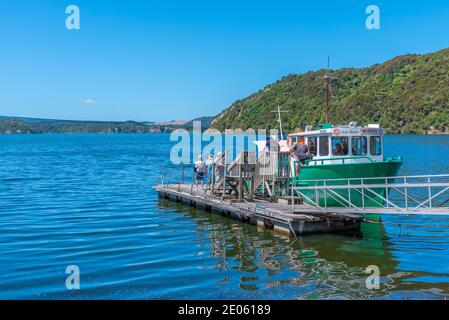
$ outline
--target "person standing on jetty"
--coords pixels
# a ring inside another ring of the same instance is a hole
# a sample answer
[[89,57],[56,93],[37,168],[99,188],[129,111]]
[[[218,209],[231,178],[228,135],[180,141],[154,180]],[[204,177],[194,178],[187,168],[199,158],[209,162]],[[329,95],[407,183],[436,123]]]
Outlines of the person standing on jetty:
[[280,148],[279,142],[277,137],[274,135],[270,136],[269,135],[266,139],[266,150],[268,153],[271,152],[279,152]]
[[203,161],[201,154],[198,158],[198,161],[195,162],[194,169],[196,184],[197,188],[199,184],[199,181],[201,181],[201,187],[204,188],[204,176],[206,175],[207,169],[207,168],[204,162]]
[[206,169],[205,178],[207,181],[207,188],[210,188],[213,182],[213,175],[212,177],[213,171],[214,161],[214,157],[211,153],[207,158],[205,162]]
[[225,168],[224,161],[224,155],[222,152],[218,152],[214,160],[215,170],[215,183],[218,183],[223,179],[224,175]]
[[296,173],[299,173],[300,168],[300,164],[303,165],[305,164],[306,160],[311,160],[313,159],[313,155],[311,155],[308,147],[305,143],[304,140],[300,140],[299,142],[295,142],[291,148],[290,149],[290,154],[297,160],[295,168],[296,169]]

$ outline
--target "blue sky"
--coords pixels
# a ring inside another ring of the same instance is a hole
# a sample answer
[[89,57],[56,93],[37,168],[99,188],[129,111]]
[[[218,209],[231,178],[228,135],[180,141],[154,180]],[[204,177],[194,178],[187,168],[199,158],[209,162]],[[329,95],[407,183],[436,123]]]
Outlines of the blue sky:
[[[235,101],[246,96],[290,73],[300,73],[325,67],[327,55],[331,54],[332,68],[368,66],[407,53],[426,53],[449,47],[449,1],[361,0],[307,1],[197,0],[172,1],[104,0],[16,0],[0,2],[0,115],[8,115],[68,119],[161,121],[175,119],[189,119],[204,115],[215,115]],[[381,9],[381,30],[368,30],[365,26],[365,8],[372,3]],[[70,31],[65,28],[66,7],[72,4],[79,6],[81,13],[81,30]]]

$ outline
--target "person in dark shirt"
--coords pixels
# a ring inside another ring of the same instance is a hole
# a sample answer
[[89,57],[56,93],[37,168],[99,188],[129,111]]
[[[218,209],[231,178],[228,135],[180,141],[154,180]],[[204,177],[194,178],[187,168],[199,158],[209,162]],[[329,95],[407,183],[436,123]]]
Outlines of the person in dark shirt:
[[266,138],[266,150],[268,153],[273,152],[279,152],[280,147],[278,142],[276,136],[270,136]]
[[[291,155],[302,164],[305,164],[305,161],[313,159],[313,155],[311,155],[308,147],[304,142],[303,140],[300,140],[300,142],[293,145],[290,150]],[[299,173],[300,166],[299,163],[296,163],[296,172]]]
[[266,139],[266,150],[269,152],[271,148],[271,138],[269,135]]

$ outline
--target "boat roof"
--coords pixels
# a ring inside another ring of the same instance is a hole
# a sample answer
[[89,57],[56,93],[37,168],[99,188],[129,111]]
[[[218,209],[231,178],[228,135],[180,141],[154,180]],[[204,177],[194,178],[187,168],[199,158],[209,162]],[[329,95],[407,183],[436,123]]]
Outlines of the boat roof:
[[315,130],[311,129],[311,126],[307,126],[305,131],[289,134],[290,137],[299,137],[315,136],[326,135],[339,136],[343,135],[346,136],[367,135],[371,135],[382,136],[384,133],[384,129],[380,128],[379,124],[371,124],[367,126],[363,127],[357,126],[352,123],[350,125],[344,126],[333,126],[329,124],[321,125]]

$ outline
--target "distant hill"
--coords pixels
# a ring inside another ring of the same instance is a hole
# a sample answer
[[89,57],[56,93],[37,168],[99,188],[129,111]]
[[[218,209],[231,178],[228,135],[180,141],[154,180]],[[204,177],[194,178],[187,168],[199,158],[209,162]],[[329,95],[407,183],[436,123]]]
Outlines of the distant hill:
[[[192,121],[174,121],[162,123],[129,121],[123,122],[91,121],[82,121],[62,120],[15,117],[0,116],[0,134],[20,134],[43,133],[151,133],[170,132],[179,128],[190,130],[192,129]],[[212,117],[203,117],[206,128],[211,124]]]
[[141,133],[150,132],[150,125],[133,121],[119,122],[84,121],[57,120],[14,117],[1,117],[0,122],[0,133],[20,133],[24,134],[27,133]]
[[[331,100],[330,119],[333,124],[346,124],[354,120],[360,124],[379,123],[390,133],[449,133],[449,48],[441,51],[424,55],[416,55],[412,54],[400,56],[384,63],[361,69],[351,68],[339,69],[331,72],[333,97]],[[287,131],[310,124],[315,125],[324,122],[324,111],[325,89],[324,81],[325,69],[303,74],[289,75],[242,100],[238,100],[216,117],[212,123],[212,127],[222,130],[229,128],[277,128],[276,116],[271,112],[280,104],[286,112],[283,118]]]
[[197,121],[201,122],[201,128],[203,131],[207,129],[211,126],[212,121],[214,117],[209,116],[205,116],[203,117],[197,118],[190,121],[172,120],[174,121],[158,123],[153,124],[153,130],[163,132],[170,132],[176,129],[184,129],[190,131],[193,129],[193,121]]
[[194,119],[184,124],[183,127],[187,129],[192,129],[193,125],[193,122],[198,121],[196,122],[201,122],[201,126],[203,130],[208,129],[211,125],[214,118],[215,117],[206,116],[204,117],[202,117]]
[[11,119],[22,121],[28,123],[44,122],[57,121],[62,121],[60,120],[49,119],[37,118],[19,117],[4,116],[0,116],[0,121],[5,120],[13,120]]
[[155,125],[162,126],[181,126],[187,123],[189,121],[183,120],[171,120],[173,121],[164,122],[160,122],[154,123]]

